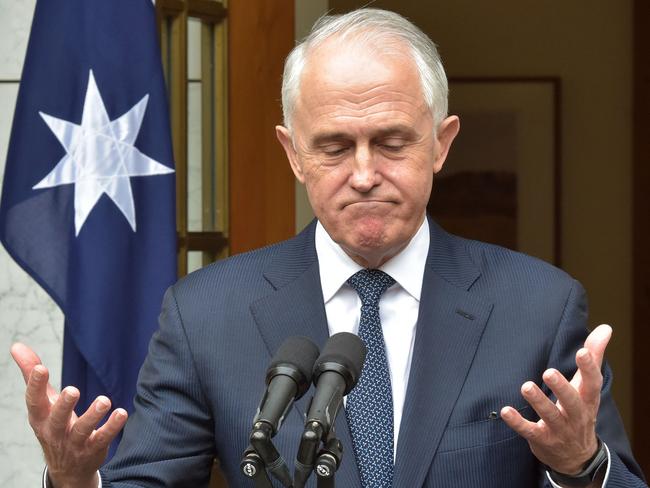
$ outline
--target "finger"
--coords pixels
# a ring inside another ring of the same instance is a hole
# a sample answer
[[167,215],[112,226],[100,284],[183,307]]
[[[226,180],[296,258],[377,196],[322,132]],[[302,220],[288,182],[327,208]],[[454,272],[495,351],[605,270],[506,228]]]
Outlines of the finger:
[[530,381],[523,384],[520,392],[539,416],[553,431],[564,427],[566,421],[556,404],[547,397],[535,383]]
[[95,431],[91,437],[91,442],[99,449],[107,448],[108,446],[115,438],[124,426],[128,418],[127,412],[121,408],[117,408],[111,415],[104,425]]
[[25,397],[28,413],[31,419],[40,422],[44,420],[49,416],[51,407],[47,394],[47,387],[49,375],[47,368],[39,364],[31,369],[30,375],[27,381],[27,385]]
[[42,363],[40,359],[33,350],[24,344],[20,343],[16,343],[12,345],[10,352],[14,360],[20,369],[26,384],[28,382],[32,369],[37,365]]
[[512,407],[506,406],[501,409],[501,417],[508,426],[525,439],[532,442],[539,438],[542,432],[541,427],[536,423],[524,419],[518,411]]
[[62,392],[59,398],[52,407],[49,423],[50,433],[56,439],[62,439],[65,435],[73,413],[73,410],[80,397],[79,391],[73,387],[66,387]]
[[545,383],[551,390],[561,405],[562,409],[566,412],[566,416],[571,419],[575,419],[580,418],[583,412],[585,405],[579,393],[559,371],[551,368],[545,371],[543,375],[543,379]]
[[606,324],[601,324],[591,332],[585,341],[584,347],[589,349],[598,368],[600,369],[603,359],[605,350],[612,336],[612,328]]
[[[10,352],[14,360],[20,369],[26,384],[27,384],[32,371],[35,366],[42,364],[41,360],[37,354],[29,347],[21,343],[16,343],[12,345]],[[57,395],[56,390],[48,383],[46,387],[48,396],[52,401]]]
[[103,396],[98,396],[87,410],[74,424],[71,431],[71,442],[78,446],[83,445],[93,432],[97,425],[110,409],[111,403],[107,397]]
[[595,361],[592,353],[587,348],[581,348],[576,354],[576,360],[581,376],[581,382],[579,390],[583,400],[591,404],[598,404],[600,397],[600,391],[602,387],[603,379],[600,367]]

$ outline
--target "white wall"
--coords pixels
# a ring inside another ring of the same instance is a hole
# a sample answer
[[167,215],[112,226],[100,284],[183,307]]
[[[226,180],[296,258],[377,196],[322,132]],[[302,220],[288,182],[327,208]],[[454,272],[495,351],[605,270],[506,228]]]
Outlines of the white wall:
[[[24,383],[18,369],[9,355],[10,344],[17,341],[25,342],[35,349],[49,368],[54,385],[59,388],[61,369],[63,316],[54,303],[8,255],[0,245],[0,424],[3,433],[0,437],[0,485],[4,488],[22,488],[30,486],[39,487],[43,465],[43,460],[39,445],[28,424],[24,399]],[[17,92],[34,8],[35,0],[0,0],[0,94],[0,178],[4,172],[8,144]]]

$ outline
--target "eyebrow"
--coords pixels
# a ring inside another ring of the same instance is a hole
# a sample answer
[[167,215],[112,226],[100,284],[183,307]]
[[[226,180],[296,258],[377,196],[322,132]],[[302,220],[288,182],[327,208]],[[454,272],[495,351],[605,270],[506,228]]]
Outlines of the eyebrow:
[[[415,131],[411,126],[403,124],[398,124],[374,130],[370,140],[375,140],[393,136],[402,136],[408,139],[414,139],[416,134]],[[350,135],[344,132],[338,131],[329,132],[325,131],[325,132],[315,134],[311,140],[312,146],[318,146],[329,143],[339,141],[345,141],[351,139]]]
[[343,141],[349,139],[349,135],[342,132],[324,132],[315,134],[310,143],[314,146],[321,146],[321,145],[337,141]]
[[380,139],[393,136],[402,136],[408,139],[412,139],[415,138],[416,134],[415,130],[411,126],[403,124],[400,124],[380,129],[373,135],[372,140]]

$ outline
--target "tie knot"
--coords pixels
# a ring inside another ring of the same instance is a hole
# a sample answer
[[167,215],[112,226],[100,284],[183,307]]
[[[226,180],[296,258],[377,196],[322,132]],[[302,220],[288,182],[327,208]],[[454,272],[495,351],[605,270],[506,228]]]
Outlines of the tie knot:
[[383,271],[376,269],[364,269],[359,271],[346,281],[358,293],[363,305],[377,305],[381,296],[391,285],[395,283],[395,280]]

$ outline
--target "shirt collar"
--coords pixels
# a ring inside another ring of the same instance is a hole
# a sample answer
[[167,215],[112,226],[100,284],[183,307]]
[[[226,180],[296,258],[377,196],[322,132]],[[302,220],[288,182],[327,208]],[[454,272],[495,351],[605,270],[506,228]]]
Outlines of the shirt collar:
[[[399,253],[379,268],[388,274],[408,293],[416,300],[420,300],[424,271],[430,243],[429,227],[427,218],[425,218],[419,229],[406,247]],[[337,243],[333,241],[320,222],[318,222],[315,233],[315,245],[319,263],[321,285],[325,304],[331,299],[352,275],[363,268],[349,257]]]

